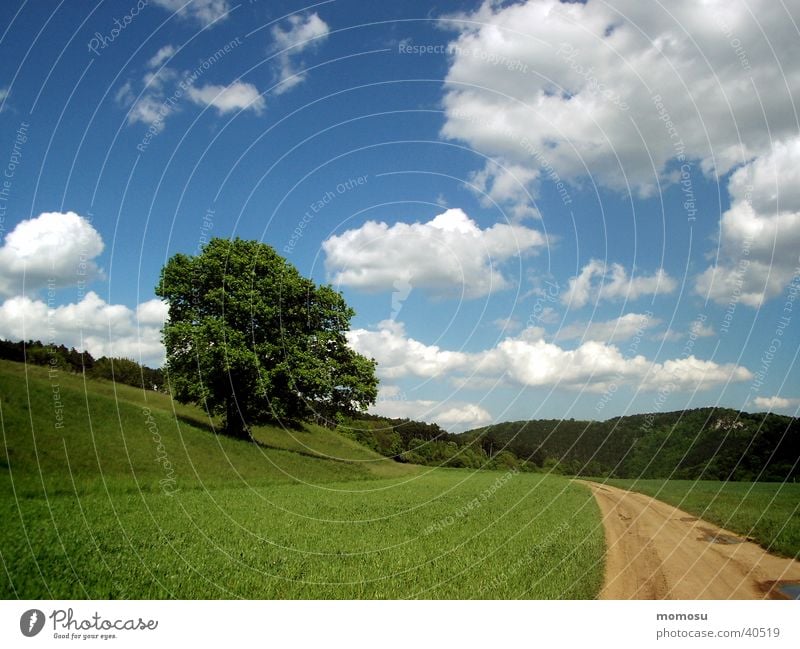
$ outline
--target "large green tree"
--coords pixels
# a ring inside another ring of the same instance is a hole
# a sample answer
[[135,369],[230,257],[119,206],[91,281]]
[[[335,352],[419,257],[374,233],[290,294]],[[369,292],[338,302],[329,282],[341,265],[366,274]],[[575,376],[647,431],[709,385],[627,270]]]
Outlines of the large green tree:
[[196,257],[177,253],[165,264],[155,293],[169,302],[169,316],[162,333],[167,352],[167,371],[171,390],[177,401],[201,404],[213,413],[224,415],[227,433],[248,438],[248,425],[273,421],[295,422],[312,418],[331,420],[338,414],[361,412],[378,397],[375,361],[361,356],[347,346],[345,335],[354,312],[337,291],[303,277],[298,270],[268,245],[255,241],[213,238]]

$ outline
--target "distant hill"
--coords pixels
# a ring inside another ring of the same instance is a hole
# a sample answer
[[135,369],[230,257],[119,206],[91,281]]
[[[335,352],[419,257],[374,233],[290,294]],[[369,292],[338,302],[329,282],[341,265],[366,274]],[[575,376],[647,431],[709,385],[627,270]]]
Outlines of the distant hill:
[[601,422],[570,420],[540,420],[508,422],[472,430],[461,435],[465,443],[479,444],[487,454],[493,455],[500,451],[510,451],[519,459],[536,467],[574,475],[626,478],[660,478],[728,480],[797,481],[800,467],[800,421],[796,418],[773,414],[754,414],[719,408],[701,408],[692,410],[618,417]]

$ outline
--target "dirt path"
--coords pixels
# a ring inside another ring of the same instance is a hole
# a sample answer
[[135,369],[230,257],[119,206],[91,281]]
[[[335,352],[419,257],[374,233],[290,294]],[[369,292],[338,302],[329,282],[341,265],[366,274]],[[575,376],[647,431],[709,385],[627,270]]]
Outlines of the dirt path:
[[648,496],[596,483],[589,483],[603,515],[607,547],[605,583],[600,594],[600,599],[756,599],[781,597],[774,587],[776,581],[800,580],[800,562],[771,555],[754,543]]

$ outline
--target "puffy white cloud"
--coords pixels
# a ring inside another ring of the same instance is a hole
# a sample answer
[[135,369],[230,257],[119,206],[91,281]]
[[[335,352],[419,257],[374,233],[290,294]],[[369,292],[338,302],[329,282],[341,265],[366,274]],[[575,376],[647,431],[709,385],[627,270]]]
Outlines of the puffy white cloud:
[[227,0],[152,0],[153,4],[161,7],[171,12],[176,12],[182,18],[196,22],[203,26],[207,26],[223,18],[230,10],[230,6]]
[[653,295],[671,293],[676,289],[677,283],[662,268],[652,275],[629,276],[622,265],[615,263],[609,267],[602,261],[593,259],[583,267],[579,275],[570,279],[568,286],[562,295],[562,302],[576,308],[581,307],[592,301],[624,299],[635,300],[644,295]]
[[445,351],[434,345],[427,345],[406,336],[403,323],[392,320],[385,320],[379,323],[377,332],[364,329],[355,329],[348,332],[347,337],[350,346],[366,356],[379,360],[378,374],[385,379],[405,376],[433,377],[462,368],[469,362],[469,355],[461,352]]
[[309,48],[318,46],[327,36],[330,30],[328,24],[315,13],[302,15],[297,13],[288,17],[286,29],[277,24],[272,28],[271,33],[274,43],[273,47],[277,52],[279,85],[275,89],[276,94],[281,94],[293,88],[305,80],[307,74],[296,69],[295,60],[303,51]]
[[136,318],[139,323],[143,325],[155,325],[160,328],[166,320],[168,315],[169,306],[167,302],[156,298],[139,304],[136,309]]
[[0,295],[11,295],[17,293],[35,291],[47,286],[54,288],[74,285],[81,281],[89,282],[102,275],[94,260],[103,251],[104,245],[102,239],[89,220],[73,212],[45,212],[34,218],[21,221],[6,235],[4,243],[0,250]]
[[96,357],[103,356],[127,357],[151,366],[160,366],[165,360],[165,351],[161,341],[160,329],[166,317],[166,306],[158,299],[140,304],[135,311],[126,306],[107,303],[91,290],[79,302],[62,305],[51,308],[44,301],[23,296],[8,298],[0,307],[0,337],[11,340],[37,340],[70,346],[87,351]]
[[476,404],[468,403],[449,408],[435,415],[435,421],[446,427],[466,429],[486,424],[492,421],[492,416],[488,411]]
[[488,378],[504,379],[506,383],[522,386],[553,386],[573,390],[602,392],[612,383],[650,390],[688,391],[705,389],[715,385],[750,380],[753,375],[746,368],[732,364],[721,364],[691,356],[655,362],[640,355],[626,357],[615,345],[591,340],[582,343],[575,349],[566,349],[554,343],[545,341],[541,329],[526,329],[515,337],[507,337],[491,349],[478,352],[449,351],[409,338],[400,324],[392,321],[381,322],[377,331],[355,330],[348,337],[349,344],[357,351],[378,361],[378,374],[384,378],[397,378],[405,376],[449,380],[459,387],[485,386]]
[[393,385],[387,385],[380,388],[378,401],[370,409],[370,413],[391,418],[409,418],[438,424],[444,428],[453,432],[459,432],[487,424],[493,420],[491,414],[478,404],[460,401],[410,400],[396,397],[403,396],[398,387]]
[[771,396],[769,397],[756,397],[754,402],[757,407],[767,411],[787,410],[788,409],[800,405],[800,399],[793,399],[776,396]]
[[581,322],[572,323],[557,331],[554,338],[558,340],[567,340],[576,339],[591,340],[603,342],[615,342],[627,340],[637,335],[642,335],[645,331],[654,327],[662,321],[647,314],[629,313],[614,319],[605,321]]
[[767,299],[781,294],[787,285],[800,282],[800,136],[784,142],[776,142],[770,154],[756,159],[734,172],[729,183],[731,206],[723,215],[720,224],[720,240],[719,259],[716,266],[710,266],[697,278],[696,291],[701,295],[710,297],[720,304],[739,301],[749,306],[758,307]]
[[532,0],[510,4],[486,0],[475,12],[453,17],[450,26],[457,31],[446,81],[444,136],[468,143],[482,153],[537,170],[544,161],[562,178],[573,181],[590,175],[597,184],[651,195],[669,175],[668,162],[681,153],[688,161],[699,160],[703,171],[720,175],[770,149],[772,140],[784,138],[798,130],[793,106],[800,104],[800,72],[794,62],[800,57],[800,44],[795,27],[800,17],[798,6],[764,0],[743,2],[676,0],[665,6],[633,0],[590,0],[585,3],[562,3],[557,0]]
[[521,220],[527,218],[541,218],[539,211],[532,203],[535,197],[528,189],[539,176],[538,170],[520,165],[512,165],[504,166],[488,160],[483,169],[473,174],[470,179],[474,186],[481,194],[481,203],[486,207],[490,207],[496,204],[501,206],[513,220]]
[[498,224],[483,230],[460,209],[449,209],[428,222],[409,224],[399,222],[392,225],[370,221],[360,227],[329,238],[321,244],[326,255],[325,263],[332,280],[337,283],[371,291],[393,290],[397,282],[409,283],[414,288],[422,288],[435,295],[463,295],[470,298],[483,296],[509,287],[511,283],[501,272],[498,265],[507,260],[531,253],[545,245],[546,239],[540,232],[520,225]]
[[207,85],[198,88],[194,87],[189,88],[188,95],[193,102],[200,105],[206,105],[215,107],[221,115],[238,110],[251,110],[259,115],[266,105],[264,98],[253,84],[237,81],[227,86]]

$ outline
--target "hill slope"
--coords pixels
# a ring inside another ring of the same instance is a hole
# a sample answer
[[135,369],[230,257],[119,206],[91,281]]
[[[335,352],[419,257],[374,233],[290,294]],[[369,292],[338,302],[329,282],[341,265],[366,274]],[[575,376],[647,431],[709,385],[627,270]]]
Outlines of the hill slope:
[[560,477],[522,473],[421,467],[389,460],[334,432],[311,426],[295,432],[262,426],[254,431],[260,445],[217,436],[200,410],[172,403],[167,396],[65,373],[48,376],[47,369],[0,362],[0,422],[3,436],[0,476],[0,597],[5,598],[473,598],[594,598],[602,582],[603,532],[597,505],[586,487]]
[[0,412],[3,440],[0,452],[1,479],[12,481],[17,495],[87,491],[97,488],[147,491],[300,482],[327,482],[414,474],[416,467],[399,465],[326,428],[308,425],[297,431],[266,426],[253,429],[258,445],[213,434],[214,421],[197,408],[174,403],[167,395],[100,380],[88,380],[79,375],[0,360]]
[[568,420],[542,420],[509,422],[486,427],[463,433],[467,440],[478,441],[490,454],[504,449],[537,466],[577,475],[629,478],[658,478],[728,480],[796,481],[800,472],[800,419],[773,414],[749,414],[728,409],[703,408],[684,411],[620,417],[601,422]]

